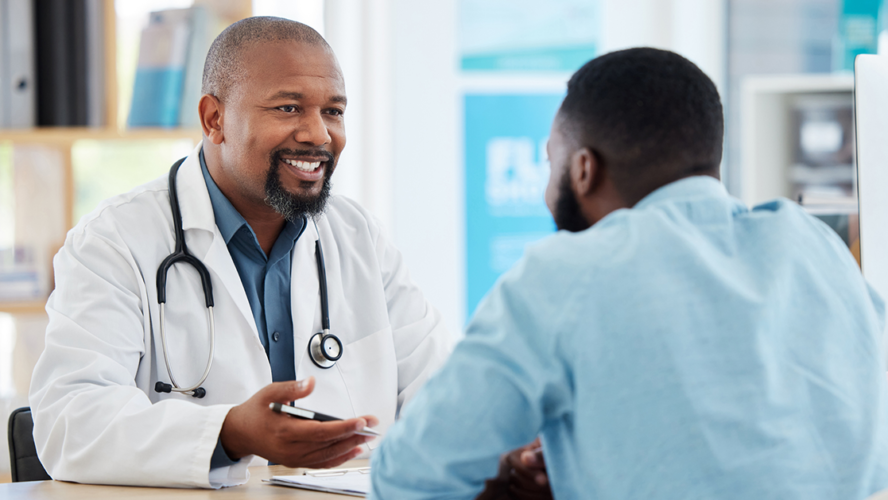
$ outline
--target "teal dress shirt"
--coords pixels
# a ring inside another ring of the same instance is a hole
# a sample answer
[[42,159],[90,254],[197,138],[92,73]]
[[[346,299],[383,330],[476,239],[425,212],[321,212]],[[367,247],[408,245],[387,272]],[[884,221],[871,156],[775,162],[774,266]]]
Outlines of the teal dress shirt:
[[881,350],[885,304],[869,289],[846,245],[826,226],[786,199],[748,209],[711,177],[691,177],[658,189],[631,209],[616,210],[584,233],[558,233],[531,247],[521,262],[501,279],[481,304],[450,359],[409,404],[372,458],[372,499],[474,498],[496,472],[500,454],[541,437],[552,491],[557,499],[862,499],[888,486],[888,390]]
[[268,255],[262,249],[251,227],[216,185],[209,173],[201,150],[200,156],[202,171],[206,181],[215,216],[216,223],[226,243],[246,293],[254,318],[259,336],[269,358],[274,382],[295,380],[295,362],[292,318],[290,297],[292,250],[305,227],[305,218],[287,222]]

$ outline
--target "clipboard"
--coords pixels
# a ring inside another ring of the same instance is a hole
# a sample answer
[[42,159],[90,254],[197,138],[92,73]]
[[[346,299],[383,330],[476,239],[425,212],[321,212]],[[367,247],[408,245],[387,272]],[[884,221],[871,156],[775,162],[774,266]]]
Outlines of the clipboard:
[[371,484],[369,467],[353,469],[331,469],[306,472],[304,475],[280,476],[274,476],[269,480],[263,481],[271,485],[289,487],[351,496],[360,497],[366,497],[369,492]]

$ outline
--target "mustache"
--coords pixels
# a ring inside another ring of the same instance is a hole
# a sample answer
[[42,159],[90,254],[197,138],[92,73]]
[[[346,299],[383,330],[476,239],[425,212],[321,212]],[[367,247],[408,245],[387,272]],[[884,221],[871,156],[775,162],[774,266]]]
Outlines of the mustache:
[[334,156],[329,151],[322,149],[303,149],[299,150],[287,149],[281,149],[273,152],[272,155],[275,160],[281,160],[283,156],[299,157],[322,158],[326,162],[333,162]]

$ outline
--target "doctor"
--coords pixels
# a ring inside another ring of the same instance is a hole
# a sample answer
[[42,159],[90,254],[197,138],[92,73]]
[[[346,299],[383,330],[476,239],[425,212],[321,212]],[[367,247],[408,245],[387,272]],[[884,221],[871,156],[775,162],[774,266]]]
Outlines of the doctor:
[[[330,180],[345,142],[346,96],[342,74],[331,48],[312,28],[279,18],[250,18],[230,26],[213,43],[206,62],[199,110],[204,139],[174,171],[175,188],[167,176],[106,201],[72,230],[54,261],[56,286],[46,306],[49,317],[45,349],[33,373],[30,400],[35,422],[34,435],[41,462],[54,479],[93,483],[193,487],[217,487],[244,483],[253,456],[290,466],[331,467],[373,449],[378,443],[355,433],[369,425],[384,434],[402,407],[448,355],[452,343],[439,314],[411,282],[400,255],[382,233],[376,220],[353,201],[329,195]],[[212,289],[207,295],[197,272],[185,262],[168,269],[164,285],[156,280],[159,266],[178,246],[171,198],[177,198],[185,247],[206,267]],[[338,422],[303,421],[270,411],[269,404],[294,401],[301,407],[346,419]],[[330,360],[310,354],[309,342],[319,331],[333,336],[324,344]],[[321,311],[329,310],[330,331],[326,333]],[[159,290],[165,290],[164,314],[158,302]]]

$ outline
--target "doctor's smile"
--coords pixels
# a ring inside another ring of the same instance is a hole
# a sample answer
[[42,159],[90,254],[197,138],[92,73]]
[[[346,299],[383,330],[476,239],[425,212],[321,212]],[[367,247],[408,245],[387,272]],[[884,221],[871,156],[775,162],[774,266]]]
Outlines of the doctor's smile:
[[[292,175],[300,180],[313,183],[328,177],[327,172],[332,176],[334,160],[332,154],[325,152],[312,154],[308,152],[278,152],[273,155],[286,165],[286,170]],[[299,186],[311,187],[310,183],[309,185],[301,185]]]

